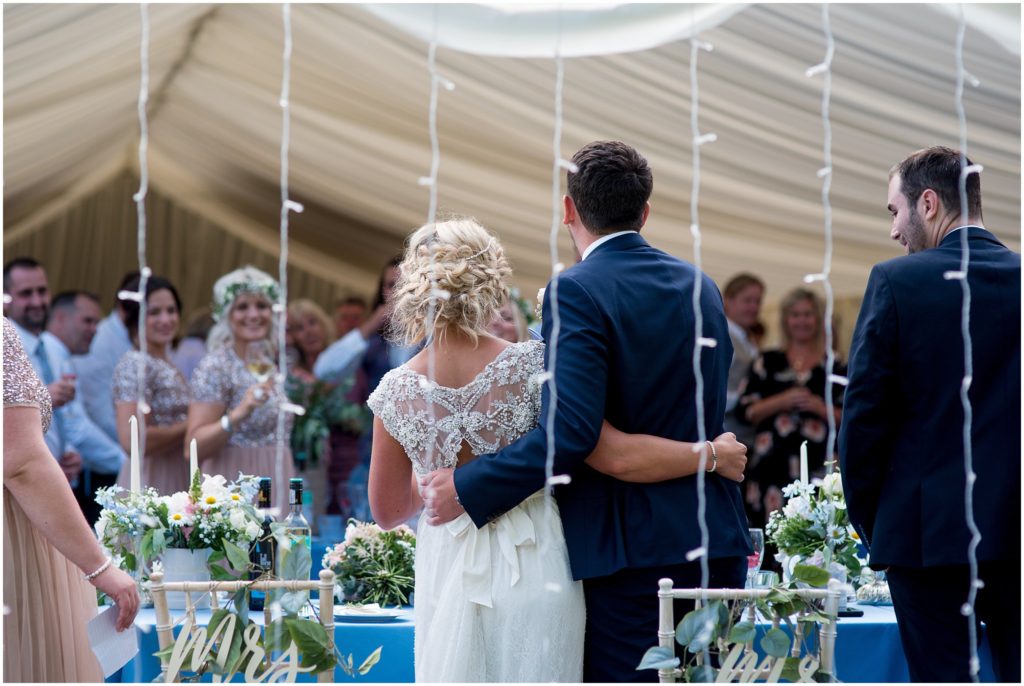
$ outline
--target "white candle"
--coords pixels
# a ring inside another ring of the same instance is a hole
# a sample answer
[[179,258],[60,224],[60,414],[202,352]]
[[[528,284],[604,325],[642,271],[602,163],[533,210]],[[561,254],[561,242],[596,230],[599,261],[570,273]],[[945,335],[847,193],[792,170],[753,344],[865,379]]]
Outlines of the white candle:
[[197,452],[197,442],[195,438],[192,438],[190,445],[190,478],[189,482],[190,486],[199,470]]
[[141,480],[139,450],[138,425],[138,420],[133,414],[130,418],[130,488],[132,493],[141,493]]
[[807,442],[805,439],[800,446],[800,481],[804,484],[809,484],[808,473],[807,446]]

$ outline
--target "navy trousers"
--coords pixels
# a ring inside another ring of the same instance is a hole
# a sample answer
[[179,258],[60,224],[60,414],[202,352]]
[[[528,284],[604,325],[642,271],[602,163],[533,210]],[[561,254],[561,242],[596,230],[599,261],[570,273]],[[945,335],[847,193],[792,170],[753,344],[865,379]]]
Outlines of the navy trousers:
[[[969,569],[966,565],[921,568],[890,567],[887,573],[902,643],[913,682],[969,682],[969,645],[968,620],[961,613],[961,607],[967,600],[969,584]],[[978,592],[975,605],[975,614],[978,620],[983,621],[992,651],[994,672],[998,682],[1020,683],[1021,677],[1021,642],[1020,569],[1018,561],[993,561],[979,563],[979,576],[986,586]]]
[[[701,585],[701,570],[699,562],[656,567],[623,569],[609,576],[584,580],[587,617],[584,656],[584,682],[657,682],[657,670],[636,670],[645,652],[658,643],[658,580],[671,577],[675,588],[695,588]],[[746,557],[730,557],[709,560],[710,588],[742,588],[746,579]],[[677,600],[674,608],[676,623],[693,608],[693,602]]]

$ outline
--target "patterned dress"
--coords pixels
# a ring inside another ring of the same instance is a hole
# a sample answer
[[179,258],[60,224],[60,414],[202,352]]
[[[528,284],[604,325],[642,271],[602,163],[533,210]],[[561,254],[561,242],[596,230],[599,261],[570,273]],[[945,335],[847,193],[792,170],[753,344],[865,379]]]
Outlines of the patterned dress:
[[[97,614],[96,593],[79,568],[62,555],[36,528],[14,496],[4,487],[3,556],[3,602],[11,611],[4,614],[3,657],[4,680],[8,682],[102,682],[103,675],[88,642],[85,624]],[[42,415],[40,442],[52,419],[51,397],[34,371],[13,325],[5,318],[3,322],[3,385],[4,407],[37,407]],[[52,488],[70,489],[66,482],[53,484]],[[43,459],[51,459],[48,452]]]
[[[434,527],[421,521],[418,528],[415,569],[415,670],[417,682],[579,682],[582,677],[583,641],[585,614],[582,584],[572,580],[560,517],[553,499],[548,510],[541,490],[479,530],[466,513],[446,525]],[[495,452],[537,426],[540,407],[540,388],[534,378],[543,371],[543,344],[533,341],[505,347],[468,385],[456,389],[440,386],[404,365],[386,374],[368,402],[389,433],[402,445],[418,476],[437,468],[457,466],[464,445],[473,456]]]
[[[189,400],[189,387],[185,379],[175,366],[166,361],[143,354],[138,351],[130,351],[123,356],[114,371],[113,384],[113,398],[115,403],[136,402],[138,398],[138,368],[140,359],[144,357],[146,361],[145,380],[145,400],[150,405],[152,425],[167,426],[186,422]],[[141,478],[143,487],[152,486],[163,496],[188,489],[189,467],[184,439],[157,451],[146,448],[142,462]],[[126,488],[130,486],[130,460],[126,460],[118,478],[118,484]]]
[[[293,475],[292,457],[288,442],[292,426],[292,414],[286,413],[284,436],[285,444],[281,461],[277,462],[277,431],[278,409],[280,403],[286,401],[275,388],[265,402],[254,410],[250,416],[236,426],[225,447],[216,455],[199,455],[201,471],[205,474],[220,474],[230,481],[238,477],[239,472],[272,479],[273,501],[281,513],[286,513],[288,506],[288,481]],[[193,373],[191,382],[192,402],[224,404],[226,412],[238,406],[247,390],[258,381],[231,347],[224,347],[205,356]]]
[[[748,518],[752,526],[762,527],[767,519],[764,497],[772,487],[781,488],[799,478],[799,456],[801,443],[807,440],[808,468],[810,477],[824,476],[828,429],[827,420],[814,413],[793,411],[781,413],[762,419],[755,428],[754,446],[747,468],[747,478],[744,484]],[[825,369],[823,361],[802,374],[791,368],[786,352],[779,350],[769,350],[754,362],[741,395],[736,411],[739,418],[745,418],[746,409],[755,402],[772,396],[797,386],[805,386],[813,394],[825,399]],[[837,407],[842,407],[844,386],[832,384],[833,403]],[[845,375],[845,366],[837,360],[833,372],[838,375]]]

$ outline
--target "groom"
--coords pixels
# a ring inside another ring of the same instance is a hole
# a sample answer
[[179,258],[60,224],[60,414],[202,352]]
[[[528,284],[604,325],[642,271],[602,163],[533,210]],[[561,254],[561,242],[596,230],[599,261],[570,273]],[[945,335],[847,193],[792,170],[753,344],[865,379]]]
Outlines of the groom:
[[[721,297],[713,281],[690,265],[650,246],[638,233],[648,218],[653,177],[644,157],[625,143],[599,140],[584,147],[572,158],[579,171],[568,173],[563,219],[583,260],[557,277],[558,332],[554,332],[553,283],[544,291],[543,336],[548,343],[545,366],[549,369],[557,335],[554,475],[569,475],[572,482],[556,490],[574,579],[583,579],[587,610],[584,679],[590,682],[656,681],[656,671],[635,671],[647,649],[657,644],[657,581],[670,576],[678,587],[701,586],[700,560],[687,561],[687,553],[701,547],[696,476],[649,484],[625,483],[599,473],[583,464],[596,445],[604,418],[624,432],[651,434],[682,441],[697,441],[696,379],[693,373],[694,317],[692,298],[697,277],[701,278],[702,337],[715,340],[716,346],[701,348],[705,434],[711,439],[722,431],[727,375],[732,353]],[[539,426],[496,454],[484,455],[458,469],[435,471],[422,482],[429,524],[451,521],[465,510],[480,528],[544,486],[550,392],[545,384]],[[738,484],[715,474],[710,454],[705,482],[710,586],[742,588],[750,546]]]

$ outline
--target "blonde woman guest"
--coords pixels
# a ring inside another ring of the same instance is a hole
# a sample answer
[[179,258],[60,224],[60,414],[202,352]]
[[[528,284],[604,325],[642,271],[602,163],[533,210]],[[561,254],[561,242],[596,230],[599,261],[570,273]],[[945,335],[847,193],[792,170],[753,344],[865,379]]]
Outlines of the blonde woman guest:
[[[431,336],[431,343],[410,361],[386,374],[368,401],[375,414],[369,492],[374,518],[387,529],[406,521],[422,504],[414,478],[441,467],[455,467],[508,444],[537,426],[541,396],[535,377],[543,370],[544,345],[537,341],[510,343],[486,332],[505,298],[510,269],[499,242],[474,220],[461,218],[422,227],[410,237],[393,299],[392,327],[402,343],[412,344]],[[430,526],[421,518],[416,549],[415,666],[417,682],[581,681],[585,614],[582,583],[573,581],[557,506],[547,518],[543,490],[538,492],[479,530],[466,514],[445,526]],[[649,482],[695,474],[699,458],[690,445],[650,436],[628,436],[606,425],[596,452],[588,459],[589,467],[628,481]],[[729,433],[715,439],[720,471],[741,481],[746,449]],[[448,298],[433,299],[431,274]],[[433,380],[426,378],[433,357]]]
[[[272,277],[254,267],[248,266],[221,277],[214,285],[213,315],[216,321],[207,342],[208,352],[194,372],[191,382],[192,400],[189,408],[186,442],[196,438],[201,472],[233,479],[240,473],[273,478],[273,503],[283,512],[287,507],[287,480],[293,476],[292,455],[287,443],[292,423],[292,414],[286,414],[285,438],[286,442],[280,471],[276,459],[278,407],[285,399],[278,393],[274,381],[276,370],[276,330],[271,309],[278,297],[278,284]],[[266,343],[275,362],[274,373],[261,385],[246,365],[247,347],[254,343]]]
[[[826,386],[824,333],[822,307],[818,297],[811,291],[798,287],[787,294],[781,304],[780,329],[783,340],[782,349],[765,351],[753,364],[737,408],[737,416],[755,427],[755,436],[745,496],[748,518],[753,526],[763,526],[772,511],[782,506],[782,488],[799,477],[800,444],[807,440],[808,463],[811,476],[821,476],[825,471],[828,414],[825,399]],[[836,424],[840,421],[843,387],[834,383],[832,389]],[[845,374],[845,366],[836,361],[834,374]]]
[[[297,420],[292,433],[292,444],[297,466],[302,469],[313,492],[314,530],[319,528],[319,520],[326,514],[339,514],[345,519],[352,515],[347,486],[348,478],[359,460],[359,441],[364,429],[365,410],[364,405],[368,392],[364,373],[358,368],[350,377],[339,382],[318,381],[312,371],[318,357],[333,342],[332,323],[324,310],[312,300],[302,299],[289,303],[288,324],[298,355],[297,362],[289,373],[288,394],[292,401],[309,408],[311,402],[324,403],[322,418],[327,420],[328,434],[323,442],[323,449],[314,465],[312,453],[318,448],[307,444],[310,439],[303,430],[302,420]],[[304,452],[304,459],[299,459],[299,451]],[[311,440],[321,440],[318,435]]]
[[11,322],[3,318],[3,487],[3,600],[8,609],[3,618],[3,678],[9,682],[102,682],[103,674],[89,644],[85,624],[97,614],[96,588],[114,599],[118,605],[117,630],[130,629],[140,603],[134,580],[111,563],[83,516],[57,461],[51,456],[43,437],[52,419],[51,396],[34,371]]
[[[188,489],[189,469],[182,452],[187,424],[190,390],[186,379],[172,362],[169,355],[170,346],[179,329],[181,304],[177,289],[167,280],[154,275],[147,280],[145,307],[146,352],[138,350],[138,326],[141,309],[136,301],[124,302],[125,322],[136,350],[126,353],[115,368],[113,380],[113,393],[120,444],[126,451],[130,450],[129,420],[136,412],[138,397],[138,375],[140,359],[145,361],[145,401],[151,409],[145,416],[146,425],[141,475],[144,486],[151,486],[164,495]],[[130,461],[125,461],[118,479],[118,485],[127,488],[130,483]],[[137,279],[127,290],[139,290]]]

